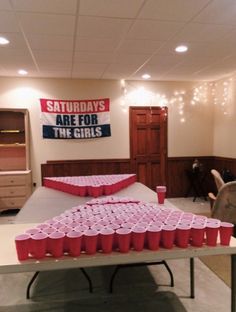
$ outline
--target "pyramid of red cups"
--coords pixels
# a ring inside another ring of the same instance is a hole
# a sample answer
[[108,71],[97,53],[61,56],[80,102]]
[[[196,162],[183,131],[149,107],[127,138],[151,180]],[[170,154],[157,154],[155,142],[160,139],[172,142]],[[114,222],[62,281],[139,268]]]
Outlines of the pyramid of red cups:
[[143,250],[150,250],[157,251],[162,248],[166,249],[179,248],[199,248],[206,246],[229,245],[233,227],[231,223],[222,222],[217,219],[208,218],[204,216],[188,213],[161,205],[156,203],[149,203],[143,202],[127,197],[123,197],[107,196],[102,198],[95,198],[89,201],[85,204],[74,207],[26,231],[15,238],[17,255],[19,260],[36,259],[41,259],[51,257],[57,258],[62,257],[77,257],[85,255],[93,255],[97,253],[101,253],[108,254],[112,252],[119,252],[123,253],[134,252],[140,252]]
[[87,196],[98,197],[104,195],[109,195],[113,194],[126,187],[136,182],[136,174],[116,174],[114,175],[100,175],[84,176],[52,177],[44,178],[44,186],[62,191],[68,193],[79,196]]

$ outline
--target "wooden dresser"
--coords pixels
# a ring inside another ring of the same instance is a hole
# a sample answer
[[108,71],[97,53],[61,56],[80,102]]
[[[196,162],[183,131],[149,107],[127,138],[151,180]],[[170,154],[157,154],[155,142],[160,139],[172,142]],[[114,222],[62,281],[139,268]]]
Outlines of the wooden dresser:
[[24,204],[32,192],[31,172],[30,170],[22,171],[6,171],[0,172],[0,211],[11,209],[20,209]]
[[22,207],[32,191],[32,182],[30,166],[30,160],[29,151],[30,145],[29,134],[29,112],[25,109],[17,109],[1,108],[0,111],[0,211],[11,209],[18,209]]

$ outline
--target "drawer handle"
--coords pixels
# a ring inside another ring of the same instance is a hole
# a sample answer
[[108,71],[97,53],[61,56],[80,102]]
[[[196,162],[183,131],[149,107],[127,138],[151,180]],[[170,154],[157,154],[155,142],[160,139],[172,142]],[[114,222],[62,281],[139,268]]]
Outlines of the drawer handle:
[[14,194],[15,192],[14,191],[10,191],[10,194]]
[[10,180],[10,183],[14,183],[14,180]]
[[13,202],[9,203],[13,206],[15,205],[15,202]]

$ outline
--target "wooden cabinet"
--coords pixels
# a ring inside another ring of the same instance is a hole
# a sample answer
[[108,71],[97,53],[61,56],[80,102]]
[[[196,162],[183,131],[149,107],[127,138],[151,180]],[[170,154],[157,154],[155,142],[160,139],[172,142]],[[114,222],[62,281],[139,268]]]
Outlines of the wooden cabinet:
[[31,194],[32,190],[31,171],[27,170],[28,171],[10,171],[0,172],[0,211],[11,209],[19,209],[23,206],[27,199]]
[[29,156],[29,118],[28,111],[24,109],[0,109],[0,210],[21,208],[31,193],[32,186]]
[[29,121],[28,110],[18,109],[13,110],[7,109],[0,109],[0,171],[21,170],[30,170],[29,157]]

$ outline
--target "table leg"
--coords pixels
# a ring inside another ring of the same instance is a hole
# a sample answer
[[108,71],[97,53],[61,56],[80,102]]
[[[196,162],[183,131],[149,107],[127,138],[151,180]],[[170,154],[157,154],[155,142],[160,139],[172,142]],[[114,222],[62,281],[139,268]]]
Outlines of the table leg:
[[195,298],[195,287],[194,272],[194,258],[190,258],[190,298]]
[[231,312],[236,312],[236,254],[232,254],[231,257]]

